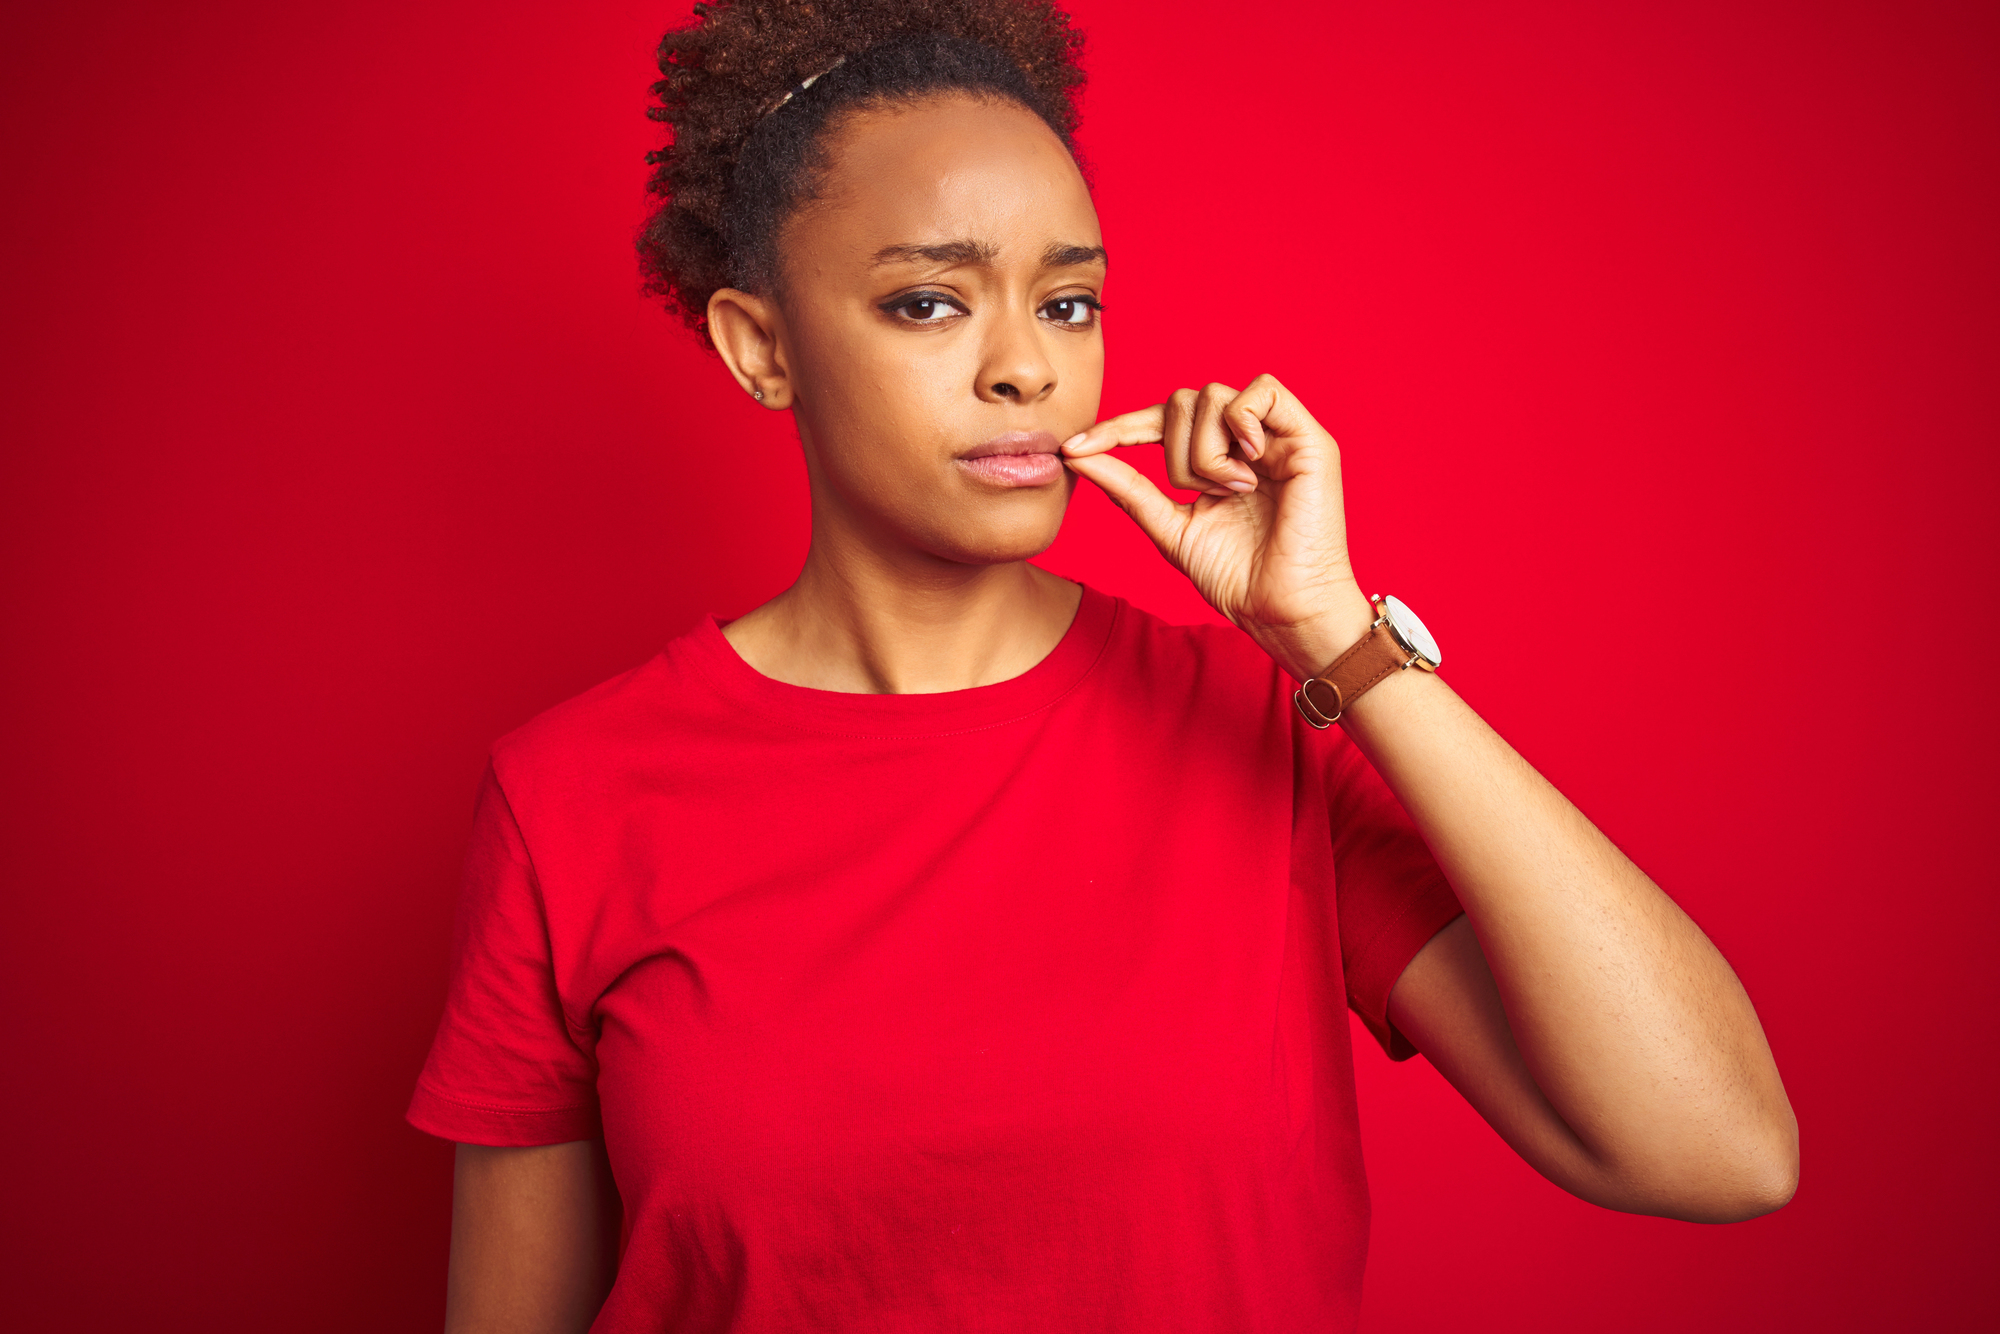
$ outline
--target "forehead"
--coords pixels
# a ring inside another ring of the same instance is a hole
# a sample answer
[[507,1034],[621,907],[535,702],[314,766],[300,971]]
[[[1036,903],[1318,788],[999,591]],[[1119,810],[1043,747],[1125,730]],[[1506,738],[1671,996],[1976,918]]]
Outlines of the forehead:
[[956,95],[925,100],[913,106],[858,112],[841,121],[829,145],[829,168],[807,224],[793,240],[831,260],[835,253],[854,258],[871,257],[884,247],[966,237],[989,243],[1006,255],[1020,248],[1038,256],[1050,241],[1094,245],[1100,242],[1098,219],[1081,175],[1059,139],[1039,117],[1011,102]]

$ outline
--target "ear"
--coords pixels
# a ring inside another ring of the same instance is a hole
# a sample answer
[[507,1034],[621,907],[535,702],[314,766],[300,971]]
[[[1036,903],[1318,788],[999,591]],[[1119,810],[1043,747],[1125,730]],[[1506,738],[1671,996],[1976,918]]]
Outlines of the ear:
[[761,392],[761,406],[779,410],[792,406],[793,392],[785,356],[780,344],[781,315],[774,300],[730,287],[715,291],[707,305],[707,330],[722,360],[745,391],[754,394]]

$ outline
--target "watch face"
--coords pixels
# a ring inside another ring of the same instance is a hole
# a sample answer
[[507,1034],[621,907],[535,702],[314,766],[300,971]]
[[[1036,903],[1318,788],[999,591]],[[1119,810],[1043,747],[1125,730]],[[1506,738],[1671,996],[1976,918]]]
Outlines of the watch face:
[[1405,645],[1435,667],[1441,663],[1441,654],[1435,640],[1419,618],[1397,598],[1385,595],[1382,599],[1383,615],[1393,634]]

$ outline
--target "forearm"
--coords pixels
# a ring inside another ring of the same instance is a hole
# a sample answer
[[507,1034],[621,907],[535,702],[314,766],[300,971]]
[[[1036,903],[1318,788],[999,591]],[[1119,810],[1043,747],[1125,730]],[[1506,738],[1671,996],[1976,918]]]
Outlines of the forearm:
[[[1432,942],[1404,974],[1431,972],[1420,1025],[1475,1106],[1542,1169],[1615,1206],[1695,1217],[1741,1216],[1782,1203],[1796,1170],[1796,1127],[1751,1005],[1727,964],[1686,916],[1433,674],[1404,669],[1347,703],[1343,724],[1415,819],[1466,908],[1482,950],[1465,951],[1462,933]],[[1354,583],[1347,551],[1338,444],[1273,377],[1262,375],[1240,392],[1220,384],[1177,392],[1165,403],[1103,421],[1063,445],[1068,466],[1102,486],[1216,607],[1298,680],[1316,675],[1367,634],[1374,615]],[[1204,494],[1178,504],[1108,450],[1152,440],[1162,443],[1170,482]],[[1481,1009],[1481,987],[1500,998],[1500,1014]]]
[[1796,1127],[1756,1015],[1730,966],[1689,918],[1435,675],[1412,669],[1395,674],[1351,705],[1342,723],[1415,819],[1466,908],[1504,1006],[1507,1026],[1535,1085],[1574,1138],[1564,1184],[1616,1207],[1699,1214],[1704,1200],[1748,1200],[1787,1193],[1796,1155]]

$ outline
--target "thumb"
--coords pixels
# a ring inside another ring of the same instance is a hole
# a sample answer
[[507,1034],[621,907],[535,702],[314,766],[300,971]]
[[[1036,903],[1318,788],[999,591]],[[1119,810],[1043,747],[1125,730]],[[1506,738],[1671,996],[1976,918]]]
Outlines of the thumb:
[[1149,479],[1125,462],[1107,454],[1066,458],[1067,466],[1096,485],[1135,522],[1160,549],[1171,558],[1179,543],[1189,510],[1166,497]]

